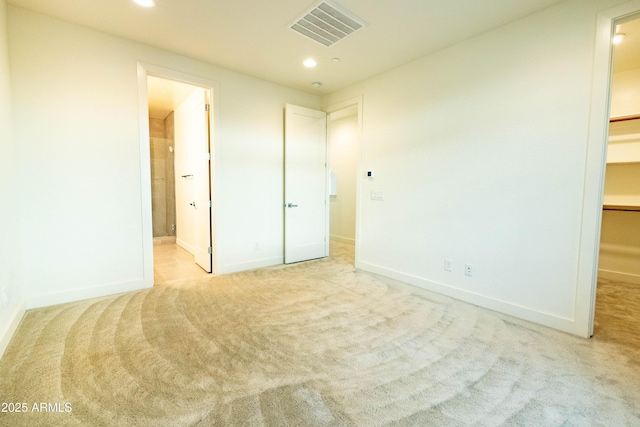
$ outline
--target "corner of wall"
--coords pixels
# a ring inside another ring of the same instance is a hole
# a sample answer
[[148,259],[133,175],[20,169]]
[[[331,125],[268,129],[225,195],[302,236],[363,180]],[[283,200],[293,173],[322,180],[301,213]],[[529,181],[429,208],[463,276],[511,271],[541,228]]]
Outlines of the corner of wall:
[[2,357],[9,344],[19,325],[23,317],[26,312],[26,301],[23,299],[14,305],[14,310],[8,315],[8,320],[0,331],[0,358]]

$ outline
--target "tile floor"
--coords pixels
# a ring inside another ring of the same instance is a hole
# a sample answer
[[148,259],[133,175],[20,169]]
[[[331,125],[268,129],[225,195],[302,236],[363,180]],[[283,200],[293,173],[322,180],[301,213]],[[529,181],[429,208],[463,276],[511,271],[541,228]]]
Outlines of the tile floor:
[[158,238],[154,238],[154,283],[157,285],[169,281],[179,279],[204,277],[209,274],[196,264],[193,255],[175,243],[175,237],[162,237]]

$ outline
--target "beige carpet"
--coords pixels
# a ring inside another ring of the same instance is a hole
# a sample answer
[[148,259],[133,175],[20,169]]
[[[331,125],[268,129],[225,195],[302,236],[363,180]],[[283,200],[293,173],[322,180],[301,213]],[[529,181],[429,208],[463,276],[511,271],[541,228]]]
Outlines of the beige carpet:
[[[331,258],[288,266],[217,277],[173,281],[153,289],[29,311],[0,363],[0,401],[27,403],[28,413],[0,413],[0,425],[176,426],[187,425],[278,426],[461,426],[578,426],[585,425],[626,426],[640,425],[640,378],[637,349],[609,340],[577,338],[353,270],[348,247],[336,244]],[[56,403],[61,412],[34,412],[39,402]]]

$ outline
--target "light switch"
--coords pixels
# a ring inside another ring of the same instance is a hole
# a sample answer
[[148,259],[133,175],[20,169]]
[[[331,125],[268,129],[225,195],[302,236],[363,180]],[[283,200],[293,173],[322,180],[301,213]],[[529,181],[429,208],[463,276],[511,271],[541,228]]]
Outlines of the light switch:
[[329,195],[332,196],[336,196],[337,194],[337,181],[336,174],[332,171],[330,171],[330,188]]

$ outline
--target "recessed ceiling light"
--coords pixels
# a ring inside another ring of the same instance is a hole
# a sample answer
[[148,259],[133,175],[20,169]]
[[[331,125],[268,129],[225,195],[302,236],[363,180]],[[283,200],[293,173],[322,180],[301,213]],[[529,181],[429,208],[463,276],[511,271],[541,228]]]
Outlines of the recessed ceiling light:
[[318,64],[317,63],[314,59],[310,58],[307,58],[303,63],[304,66],[310,68],[314,67]]
[[146,7],[151,7],[155,6],[155,4],[154,0],[133,0],[135,3],[141,6]]
[[617,44],[621,43],[625,36],[625,34],[623,33],[616,33],[613,38],[612,40],[613,44]]
[[332,62],[334,63],[338,63],[340,62],[340,58],[334,57],[333,59],[332,57]]
[[322,86],[322,83],[320,82],[313,82],[312,85],[314,88],[318,88]]
[[619,44],[624,39],[625,35],[622,31],[622,26],[620,25],[616,25],[615,28],[615,32],[611,42],[614,44]]

